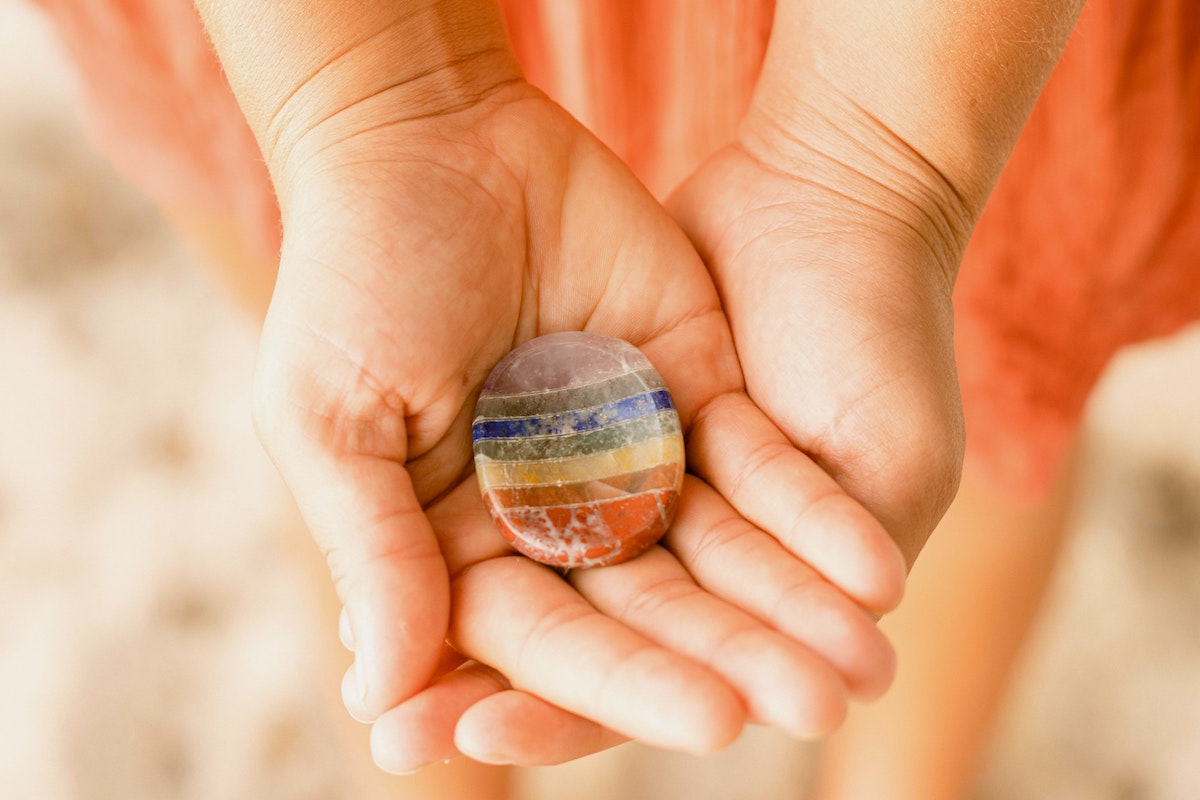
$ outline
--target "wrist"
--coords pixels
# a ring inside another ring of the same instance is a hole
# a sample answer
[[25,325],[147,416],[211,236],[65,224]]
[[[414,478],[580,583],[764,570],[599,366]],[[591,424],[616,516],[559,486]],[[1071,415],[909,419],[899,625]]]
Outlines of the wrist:
[[493,0],[412,0],[384,2],[279,4],[271,0],[198,0],[198,5],[226,73],[277,184],[300,162],[331,144],[361,131],[452,113],[480,102],[497,88],[521,78],[521,70],[511,52],[501,15]]
[[740,125],[737,144],[750,157],[782,178],[803,184],[803,193],[815,207],[826,203],[831,225],[885,235],[897,242],[907,242],[920,262],[934,262],[943,276],[947,293],[952,289],[962,255],[978,216],[978,210],[964,197],[942,171],[878,119],[833,94],[827,98],[812,98],[791,107],[795,111],[784,115],[767,103],[755,102]]
[[905,161],[915,161],[917,170],[932,170],[958,195],[971,217],[978,216],[1039,93],[1063,50],[1083,0],[1014,0],[999,5],[988,0],[964,0],[949,4],[931,0],[894,0],[873,4],[844,3],[839,0],[779,0],[754,104],[784,130],[795,128],[799,136],[819,135],[823,122],[848,134],[862,128],[866,136],[860,146],[881,146],[879,156]]

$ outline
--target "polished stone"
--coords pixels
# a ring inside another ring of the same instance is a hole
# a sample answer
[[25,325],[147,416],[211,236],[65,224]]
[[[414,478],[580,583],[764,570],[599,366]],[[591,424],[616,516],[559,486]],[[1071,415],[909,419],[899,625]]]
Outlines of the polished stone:
[[539,337],[517,348],[498,364],[481,390],[472,431],[477,475],[486,506],[503,535],[524,555],[557,567],[586,567],[620,563],[648,549],[665,533],[673,518],[684,474],[684,446],[678,415],[664,381],[641,352],[622,340],[588,333],[568,332]]

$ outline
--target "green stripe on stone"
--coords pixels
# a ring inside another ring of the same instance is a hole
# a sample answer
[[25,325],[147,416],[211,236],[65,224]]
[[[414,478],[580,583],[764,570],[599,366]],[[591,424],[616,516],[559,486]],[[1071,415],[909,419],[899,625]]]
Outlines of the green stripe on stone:
[[677,413],[671,408],[599,429],[562,435],[505,439],[479,439],[474,444],[475,456],[500,461],[531,461],[582,456],[635,444],[645,440],[681,432]]

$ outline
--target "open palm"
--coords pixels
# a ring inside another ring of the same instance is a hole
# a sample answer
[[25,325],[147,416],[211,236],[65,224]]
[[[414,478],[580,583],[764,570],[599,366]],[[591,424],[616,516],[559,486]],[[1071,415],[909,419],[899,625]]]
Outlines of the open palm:
[[[456,745],[501,760],[548,762],[573,757],[625,736],[695,752],[722,746],[750,719],[811,737],[838,723],[848,696],[875,696],[891,681],[891,653],[866,612],[890,609],[903,591],[903,560],[881,526],[782,434],[747,397],[729,329],[710,277],[687,237],[619,162],[568,115],[523,82],[504,85],[474,105],[441,116],[404,120],[353,107],[323,125],[311,156],[289,166],[283,261],[262,341],[256,387],[256,422],[327,559],[345,608],[357,662],[343,686],[347,705],[362,719],[376,719],[376,759],[398,769],[454,754]],[[586,330],[626,339],[641,348],[671,387],[688,439],[690,469],[677,521],[663,545],[626,564],[562,575],[514,554],[489,520],[472,475],[469,421],[486,373],[506,352],[531,337],[562,330]]]

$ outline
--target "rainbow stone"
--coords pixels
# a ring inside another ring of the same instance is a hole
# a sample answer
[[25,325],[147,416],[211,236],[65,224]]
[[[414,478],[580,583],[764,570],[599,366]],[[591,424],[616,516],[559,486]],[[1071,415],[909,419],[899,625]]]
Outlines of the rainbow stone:
[[662,378],[639,350],[622,340],[590,333],[568,332],[538,337],[515,349],[496,366],[481,390],[472,431],[476,470],[485,504],[501,532],[520,552],[540,562],[559,567],[582,567],[615,564],[642,553],[662,537],[673,519],[684,474],[684,447],[679,418]]

